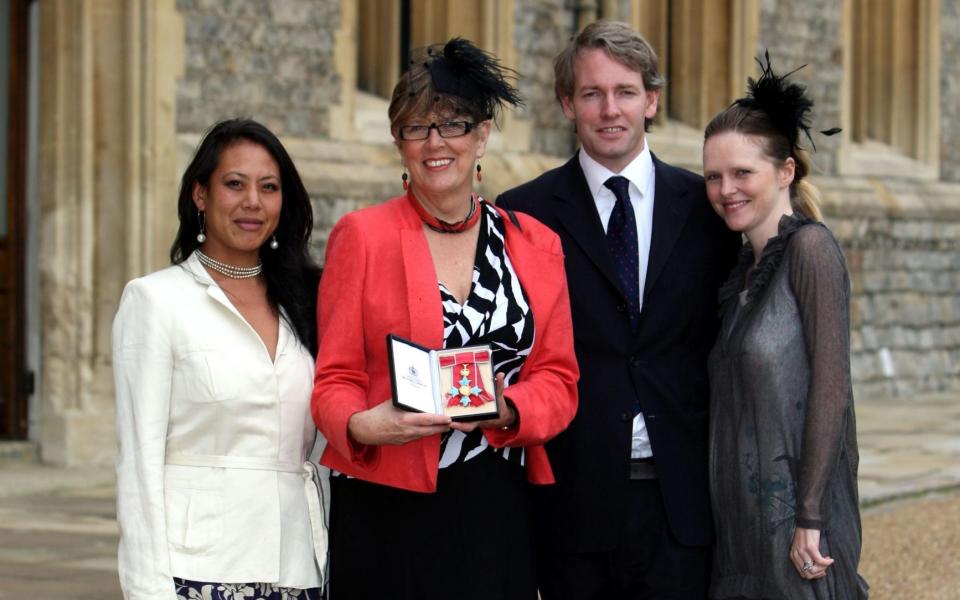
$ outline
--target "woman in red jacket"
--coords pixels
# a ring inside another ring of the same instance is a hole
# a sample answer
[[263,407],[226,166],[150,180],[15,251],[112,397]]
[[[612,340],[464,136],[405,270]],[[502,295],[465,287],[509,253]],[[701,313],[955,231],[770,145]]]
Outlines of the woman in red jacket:
[[[334,227],[328,242],[318,319],[320,349],[312,405],[314,420],[330,442],[321,462],[334,469],[331,517],[331,595],[332,599],[395,598],[536,598],[531,511],[526,482],[549,484],[554,479],[543,444],[565,428],[576,412],[578,372],[574,357],[570,311],[559,237],[530,217],[502,212],[472,191],[496,110],[520,100],[495,59],[463,39],[455,39],[415,57],[394,90],[389,110],[391,129],[403,163],[405,195],[347,215]],[[432,349],[490,345],[499,417],[485,421],[453,422],[447,416],[401,411],[392,405],[386,339],[390,333]]]

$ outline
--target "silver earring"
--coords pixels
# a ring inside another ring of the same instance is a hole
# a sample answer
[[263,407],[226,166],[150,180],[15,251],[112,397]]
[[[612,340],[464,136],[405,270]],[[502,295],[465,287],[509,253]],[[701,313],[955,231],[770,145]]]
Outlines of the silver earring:
[[196,237],[197,242],[201,244],[205,242],[207,238],[205,234],[205,216],[203,211],[198,211],[198,220],[200,224],[200,230]]
[[271,241],[269,245],[272,250],[276,250],[279,246],[279,244],[276,238],[275,234],[274,234]]

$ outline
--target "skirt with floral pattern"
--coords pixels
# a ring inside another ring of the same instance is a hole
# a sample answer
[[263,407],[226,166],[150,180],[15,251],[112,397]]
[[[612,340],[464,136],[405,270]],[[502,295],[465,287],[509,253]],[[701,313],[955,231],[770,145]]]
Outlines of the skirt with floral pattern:
[[318,588],[302,589],[279,587],[269,583],[214,583],[193,581],[174,577],[174,583],[177,596],[177,600],[319,600],[323,598],[322,590]]

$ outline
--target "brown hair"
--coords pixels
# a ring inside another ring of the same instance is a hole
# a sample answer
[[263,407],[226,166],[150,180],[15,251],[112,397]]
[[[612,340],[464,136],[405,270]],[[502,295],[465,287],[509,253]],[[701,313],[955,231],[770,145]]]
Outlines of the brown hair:
[[776,127],[766,112],[755,108],[734,104],[714,117],[706,127],[704,137],[705,141],[715,135],[726,132],[735,132],[756,137],[762,140],[761,148],[766,157],[779,168],[783,166],[788,158],[793,158],[796,166],[793,180],[790,186],[790,200],[793,210],[818,221],[822,221],[822,214],[819,207],[820,199],[819,190],[806,179],[811,170],[811,162],[808,154],[804,149],[793,145],[784,133]]
[[[665,84],[665,79],[658,69],[658,59],[656,53],[650,45],[639,33],[626,23],[616,21],[600,20],[590,24],[577,35],[554,60],[555,94],[559,101],[573,96],[575,89],[575,76],[574,63],[582,49],[602,49],[609,57],[630,69],[641,74],[645,91],[661,90]],[[649,130],[652,119],[645,119],[645,130]]]

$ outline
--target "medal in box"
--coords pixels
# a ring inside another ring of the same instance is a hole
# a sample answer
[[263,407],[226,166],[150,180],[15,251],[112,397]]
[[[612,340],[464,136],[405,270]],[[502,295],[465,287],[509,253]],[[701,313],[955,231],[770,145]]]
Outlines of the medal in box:
[[496,402],[492,364],[492,352],[489,346],[483,345],[452,349],[432,350],[391,334],[387,338],[388,354],[394,405],[405,410],[446,415],[457,421],[471,421],[497,418],[499,414]]

